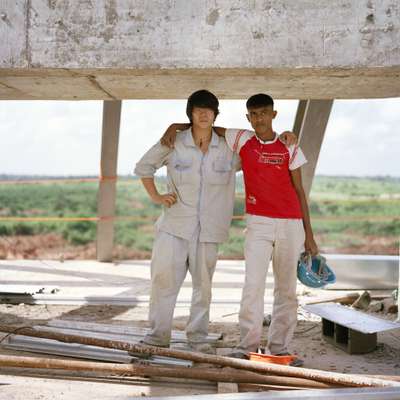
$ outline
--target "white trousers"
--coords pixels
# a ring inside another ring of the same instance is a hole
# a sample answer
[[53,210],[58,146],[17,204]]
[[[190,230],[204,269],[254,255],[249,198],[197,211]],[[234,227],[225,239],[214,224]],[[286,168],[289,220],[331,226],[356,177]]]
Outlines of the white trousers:
[[209,310],[211,299],[212,279],[215,269],[218,247],[217,243],[199,242],[199,228],[189,241],[161,231],[157,232],[153,248],[151,267],[151,294],[149,316],[151,331],[144,339],[144,343],[167,346],[170,342],[173,314],[178,294],[188,270],[192,278],[192,296],[189,320],[185,330],[189,342],[194,344],[204,342],[208,334]]
[[245,260],[246,264],[245,283],[243,288],[239,320],[241,339],[239,349],[246,351],[257,351],[260,344],[264,311],[264,298],[266,278],[270,261],[272,254],[272,260],[274,279],[274,295],[272,319],[268,334],[268,348],[271,354],[275,354],[288,351],[288,346],[293,336],[297,321],[297,298],[296,294],[297,274],[297,262],[304,245],[305,235],[302,220],[296,219],[278,219],[252,215],[247,215],[247,228],[245,242]]

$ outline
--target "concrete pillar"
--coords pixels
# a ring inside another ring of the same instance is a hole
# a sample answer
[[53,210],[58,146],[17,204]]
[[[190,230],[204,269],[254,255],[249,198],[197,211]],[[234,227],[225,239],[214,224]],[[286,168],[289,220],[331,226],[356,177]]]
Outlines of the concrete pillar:
[[400,242],[399,244],[399,263],[398,280],[397,303],[398,307],[397,322],[400,322]]
[[104,101],[103,106],[102,140],[101,155],[101,175],[98,193],[98,216],[100,219],[97,224],[97,257],[98,261],[107,262],[112,261],[112,256],[114,233],[114,222],[116,193],[118,148],[121,110],[121,101]]
[[309,195],[311,188],[319,155],[325,132],[333,103],[333,100],[300,100],[295,121],[293,130],[299,137],[299,143],[308,161],[302,168],[303,185],[307,196]]
[[307,106],[307,100],[299,100],[299,101],[298,105],[292,132],[293,131],[299,138],[301,128],[304,118],[305,111]]

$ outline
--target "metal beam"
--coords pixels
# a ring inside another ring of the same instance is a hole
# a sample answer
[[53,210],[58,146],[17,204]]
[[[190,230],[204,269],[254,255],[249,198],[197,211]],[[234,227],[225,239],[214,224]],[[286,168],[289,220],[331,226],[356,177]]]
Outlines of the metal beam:
[[310,192],[320,151],[328,121],[333,103],[333,100],[300,100],[293,130],[299,137],[299,143],[308,161],[302,168],[303,184],[306,195],[308,196]]
[[98,198],[98,216],[100,219],[97,224],[97,257],[98,261],[107,262],[112,261],[112,255],[114,235],[114,220],[115,210],[116,188],[117,164],[121,109],[122,101],[104,101],[103,110],[102,138],[101,159],[101,177],[99,185]]

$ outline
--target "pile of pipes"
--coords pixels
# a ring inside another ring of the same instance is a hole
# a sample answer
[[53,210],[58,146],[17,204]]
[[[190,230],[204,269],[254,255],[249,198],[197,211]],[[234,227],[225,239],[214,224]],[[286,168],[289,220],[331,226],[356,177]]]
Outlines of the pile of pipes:
[[[257,385],[265,390],[312,389],[344,388],[355,387],[398,387],[400,392],[400,382],[399,377],[387,376],[373,376],[353,375],[302,368],[238,359],[217,355],[211,355],[169,348],[161,348],[139,344],[134,344],[124,341],[62,333],[36,327],[0,326],[1,332],[54,340],[65,343],[71,343],[125,351],[131,354],[139,354],[147,356],[159,356],[190,361],[194,363],[192,367],[143,365],[139,363],[127,364],[104,362],[80,361],[65,359],[60,359],[10,356],[0,356],[0,367],[28,368],[72,371],[76,372],[80,371],[105,374],[118,374],[126,376],[147,377],[166,377],[184,379],[206,380],[216,382],[230,382]],[[196,363],[207,364],[207,367],[196,366]]]

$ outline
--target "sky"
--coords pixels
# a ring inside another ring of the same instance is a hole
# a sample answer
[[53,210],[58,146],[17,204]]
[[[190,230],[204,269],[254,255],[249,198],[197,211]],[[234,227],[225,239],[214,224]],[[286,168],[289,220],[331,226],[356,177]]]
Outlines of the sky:
[[[69,102],[63,101],[0,101],[0,174],[35,175],[98,175],[100,162],[102,110],[102,102],[98,101]],[[400,98],[393,99],[363,100],[338,100],[334,102],[316,170],[317,175],[378,176],[386,175],[400,177]],[[169,124],[173,122],[187,122],[185,100],[125,100],[122,106],[118,169],[118,175],[132,174],[134,166],[147,149],[151,147],[162,135]],[[250,128],[245,115],[245,100],[221,100],[220,105],[220,113],[215,125],[236,128]],[[278,132],[292,129],[298,101],[290,100],[277,100],[275,108],[279,113],[274,121],[274,129]]]

